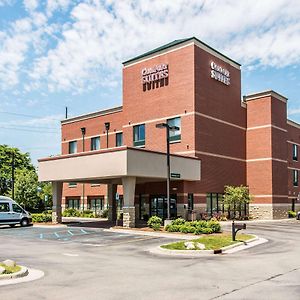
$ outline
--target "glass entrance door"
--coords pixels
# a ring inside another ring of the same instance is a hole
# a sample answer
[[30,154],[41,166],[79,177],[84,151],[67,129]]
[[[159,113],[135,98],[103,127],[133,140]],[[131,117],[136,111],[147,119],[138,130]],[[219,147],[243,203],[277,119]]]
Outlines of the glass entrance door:
[[[162,218],[162,219],[166,219],[167,217],[167,200],[166,196],[162,195],[152,195],[150,198],[150,215],[153,216],[158,216]],[[177,199],[176,195],[171,195],[170,198],[170,214],[171,218],[176,218],[177,216]]]

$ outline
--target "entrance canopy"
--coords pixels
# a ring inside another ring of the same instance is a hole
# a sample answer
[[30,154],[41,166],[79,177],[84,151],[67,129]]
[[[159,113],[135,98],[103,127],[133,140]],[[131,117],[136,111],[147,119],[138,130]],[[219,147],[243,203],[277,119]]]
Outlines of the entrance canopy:
[[[127,176],[136,177],[136,183],[165,180],[167,176],[166,157],[165,153],[136,148],[126,147],[121,147],[113,149],[107,149],[95,151],[64,155],[40,159],[38,167],[39,181],[82,182],[89,182],[122,184],[122,178]],[[171,155],[171,174],[172,180],[184,180],[191,181],[200,180],[200,167],[201,161],[195,158],[177,155]]]

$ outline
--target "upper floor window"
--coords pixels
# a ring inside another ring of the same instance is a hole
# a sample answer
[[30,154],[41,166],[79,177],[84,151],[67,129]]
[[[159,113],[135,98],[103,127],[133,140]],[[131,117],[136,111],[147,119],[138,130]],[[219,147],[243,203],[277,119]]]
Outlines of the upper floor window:
[[99,150],[100,148],[100,137],[95,137],[91,138],[91,150]]
[[116,147],[119,147],[123,145],[123,134],[121,131],[120,133],[116,133]]
[[133,142],[134,146],[144,146],[145,144],[145,124],[140,124],[142,125],[137,125],[133,127]]
[[77,141],[72,141],[70,142],[69,143],[69,154],[77,153]]
[[293,184],[294,186],[298,186],[298,170],[293,170]]
[[297,161],[298,159],[298,145],[294,144],[293,145],[293,160]]
[[77,187],[77,183],[75,182],[69,182],[68,185],[69,188],[72,188]]
[[180,117],[176,117],[176,118],[169,119],[167,120],[167,124],[170,126],[174,126],[179,127],[179,130],[175,130],[175,131],[170,130],[170,135],[169,137],[171,142],[174,141],[180,141],[181,139],[181,119]]

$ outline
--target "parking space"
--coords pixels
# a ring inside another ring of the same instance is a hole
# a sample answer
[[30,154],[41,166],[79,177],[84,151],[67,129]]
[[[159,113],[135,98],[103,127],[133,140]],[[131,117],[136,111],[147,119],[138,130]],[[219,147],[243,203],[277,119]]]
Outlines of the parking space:
[[63,243],[78,243],[83,244],[89,246],[93,246],[98,247],[110,245],[149,239],[154,239],[156,238],[129,234],[125,233],[117,233],[109,232],[103,229],[98,228],[96,229],[76,227],[58,226],[49,227],[43,226],[31,226],[29,227],[13,227],[15,228],[4,227],[0,228],[0,236],[6,236],[11,238],[33,240],[58,242]]

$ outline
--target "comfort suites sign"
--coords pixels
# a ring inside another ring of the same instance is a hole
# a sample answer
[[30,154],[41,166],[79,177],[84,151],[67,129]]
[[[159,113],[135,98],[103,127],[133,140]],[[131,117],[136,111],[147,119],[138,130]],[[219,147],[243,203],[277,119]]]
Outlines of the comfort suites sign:
[[157,65],[149,68],[143,68],[141,72],[142,78],[142,84],[150,83],[163,79],[168,78],[169,76],[168,64],[163,64],[165,63]]

